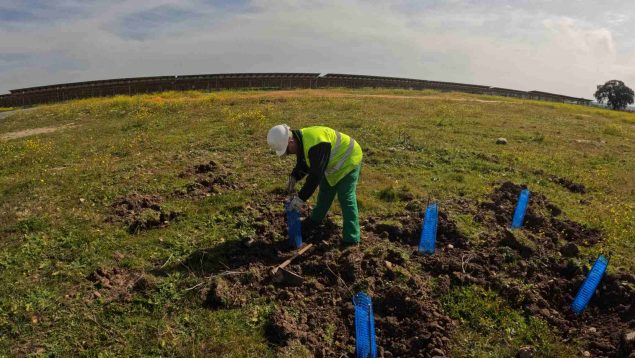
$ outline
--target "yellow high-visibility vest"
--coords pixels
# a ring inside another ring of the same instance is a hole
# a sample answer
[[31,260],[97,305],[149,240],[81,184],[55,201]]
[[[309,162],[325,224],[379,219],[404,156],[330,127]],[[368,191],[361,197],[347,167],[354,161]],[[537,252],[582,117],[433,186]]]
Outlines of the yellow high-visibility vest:
[[329,160],[325,172],[325,176],[329,185],[334,186],[346,175],[351,172],[354,168],[360,164],[363,156],[362,149],[354,139],[347,135],[324,126],[314,126],[301,129],[303,146],[303,150],[307,165],[311,166],[308,153],[310,148],[320,143],[326,142],[331,144],[331,150]]

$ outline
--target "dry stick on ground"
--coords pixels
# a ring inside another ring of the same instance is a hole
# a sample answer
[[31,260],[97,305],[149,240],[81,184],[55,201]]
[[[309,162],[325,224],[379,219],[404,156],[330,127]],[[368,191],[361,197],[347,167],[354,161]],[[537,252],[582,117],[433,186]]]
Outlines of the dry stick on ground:
[[225,271],[220,273],[211,275],[206,279],[208,280],[199,283],[194,286],[188,288],[183,291],[188,291],[196,288],[199,287],[207,282],[211,281],[213,278],[223,276],[234,275],[245,274],[249,272],[247,271]]
[[292,256],[286,260],[282,263],[272,268],[270,272],[275,275],[278,271],[278,270],[283,269],[286,267],[297,258],[313,247],[313,244],[307,244],[299,250]]
[[353,292],[341,277],[332,270],[328,264],[328,263],[325,262],[325,264],[328,270],[337,278],[338,282],[342,281],[341,282],[348,291],[352,298],[354,295],[354,293]]
[[461,258],[461,264],[462,272],[465,273],[466,273],[465,269],[465,265],[469,263],[469,261],[474,257],[470,254],[466,255],[462,255]]
[[111,333],[112,334],[119,336],[119,339],[115,338],[119,343],[125,343],[125,338],[119,331],[115,330],[114,330],[99,323],[96,318],[89,315],[86,315],[86,319],[87,318],[101,328]]
[[163,269],[168,263],[168,262],[172,259],[173,255],[172,253],[165,262],[160,268],[161,269]]

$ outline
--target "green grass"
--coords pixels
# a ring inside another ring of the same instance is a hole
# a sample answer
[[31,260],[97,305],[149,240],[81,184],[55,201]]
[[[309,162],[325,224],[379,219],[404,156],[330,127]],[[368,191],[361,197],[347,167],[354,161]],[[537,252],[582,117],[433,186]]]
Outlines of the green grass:
[[[90,99],[51,105],[16,114],[0,122],[0,134],[27,129],[74,124],[57,132],[0,142],[0,314],[0,355],[14,356],[40,352],[64,356],[190,355],[201,356],[271,356],[273,352],[263,335],[268,303],[256,301],[243,309],[213,311],[203,308],[200,292],[193,288],[203,279],[180,271],[157,279],[157,287],[149,295],[129,302],[106,303],[91,299],[95,289],[86,277],[98,267],[120,267],[139,272],[150,272],[164,265],[176,265],[197,250],[220,248],[244,234],[235,224],[246,220],[240,209],[261,192],[283,187],[295,159],[275,157],[265,145],[266,130],[273,124],[286,123],[294,128],[318,124],[334,127],[354,137],[365,150],[364,166],[358,189],[362,217],[401,212],[405,206],[404,195],[441,200],[461,198],[475,202],[483,200],[500,181],[511,180],[541,192],[563,209],[564,216],[601,229],[606,241],[583,252],[590,257],[604,250],[613,252],[610,270],[620,268],[635,271],[635,181],[635,115],[582,106],[453,93],[366,89],[321,91],[299,90],[292,95],[260,91],[188,92]],[[166,228],[130,235],[123,224],[108,221],[113,200],[134,191],[164,196],[164,207],[184,214]],[[242,189],[198,200],[170,196],[175,189],[182,188],[189,182],[178,175],[188,168],[213,159],[228,166]],[[543,339],[546,355],[554,344],[547,328],[541,336],[542,322],[523,318],[497,300],[491,310],[510,313],[502,324],[520,329],[520,333],[509,337],[516,343]],[[458,339],[475,339],[479,345],[457,347],[478,357],[490,351],[505,352],[505,341],[479,338],[466,309],[455,307],[464,321]],[[586,185],[589,194],[574,194],[534,172],[539,169]],[[467,215],[456,213],[458,228],[474,239],[484,230]],[[475,296],[475,302],[491,293],[469,291],[454,293]],[[503,146],[494,144],[497,137],[506,137],[510,143]],[[451,216],[458,209],[448,206]]]
[[560,339],[551,332],[547,323],[539,318],[527,317],[512,309],[495,293],[476,286],[456,288],[443,298],[444,308],[450,317],[460,322],[460,326],[452,356],[475,357],[514,357],[520,348],[524,346],[532,346],[535,350],[535,356],[542,357],[576,357],[576,351],[562,343]]
[[11,111],[15,109],[12,107],[0,107],[0,112],[2,112]]

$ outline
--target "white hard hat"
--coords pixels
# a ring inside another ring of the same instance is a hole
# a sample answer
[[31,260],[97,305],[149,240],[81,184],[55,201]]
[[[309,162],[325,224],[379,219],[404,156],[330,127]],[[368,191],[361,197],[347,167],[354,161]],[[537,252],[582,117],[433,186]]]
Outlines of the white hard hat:
[[267,137],[267,141],[270,147],[275,151],[278,156],[280,156],[286,153],[289,138],[291,138],[292,134],[289,126],[285,124],[281,124],[273,127],[269,130]]

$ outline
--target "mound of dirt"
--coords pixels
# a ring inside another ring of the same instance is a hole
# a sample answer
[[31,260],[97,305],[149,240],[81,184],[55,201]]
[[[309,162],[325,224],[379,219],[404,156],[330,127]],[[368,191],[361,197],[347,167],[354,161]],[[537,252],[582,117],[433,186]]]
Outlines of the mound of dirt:
[[181,178],[193,177],[193,182],[187,185],[185,190],[179,190],[174,193],[179,196],[204,197],[219,194],[228,190],[233,190],[238,188],[228,171],[223,165],[212,160],[207,163],[199,164],[193,166],[189,168],[180,175]]
[[544,176],[550,181],[559,185],[573,193],[577,193],[584,194],[587,192],[586,187],[582,184],[573,182],[572,180],[554,175],[548,174],[541,170],[537,170],[532,173],[537,175]]
[[106,269],[99,268],[85,278],[94,284],[93,298],[100,298],[104,303],[115,302],[131,302],[134,294],[137,293],[143,294],[153,289],[156,285],[152,277],[142,273],[119,268]]
[[240,225],[254,228],[256,234],[246,238],[226,255],[223,266],[228,270],[219,274],[202,292],[206,305],[212,309],[244,306],[256,297],[267,297],[277,304],[265,332],[271,343],[283,350],[289,344],[301,344],[317,357],[328,357],[353,354],[355,347],[353,294],[363,289],[373,298],[377,339],[381,357],[427,357],[446,354],[453,323],[443,312],[439,303],[432,296],[426,280],[410,269],[408,257],[409,253],[392,245],[372,234],[364,238],[361,245],[349,247],[342,246],[340,229],[329,220],[305,238],[305,242],[311,241],[315,246],[286,268],[303,277],[305,282],[301,285],[286,282],[276,283],[270,275],[270,269],[292,255],[286,240],[286,226],[283,208],[268,203],[281,203],[281,197],[251,204],[245,209],[254,220]]
[[[411,201],[406,206],[406,210],[402,215],[379,218],[369,218],[362,223],[365,230],[387,239],[391,241],[415,247],[419,244],[422,225],[426,206],[417,201]],[[457,227],[455,222],[449,218],[443,207],[439,207],[439,219],[437,229],[437,246],[450,244],[456,247],[468,247],[469,243],[468,238],[458,231]]]
[[[317,357],[330,357],[354,353],[354,308],[352,302],[352,295],[359,290],[364,290],[374,297],[374,306],[377,341],[382,357],[430,357],[432,351],[443,354],[448,351],[448,341],[454,323],[443,312],[438,302],[432,298],[425,281],[407,268],[407,260],[401,252],[385,248],[385,244],[375,238],[367,238],[362,245],[343,249],[340,243],[332,239],[315,243],[315,247],[290,265],[287,269],[302,276],[306,282],[300,286],[275,283],[267,273],[271,266],[252,264],[248,271],[261,273],[257,275],[228,276],[220,286],[215,281],[206,293],[207,302],[220,302],[222,307],[236,307],[244,304],[255,294],[273,299],[277,304],[266,331],[269,339],[274,345],[283,347],[292,342],[299,342]],[[249,251],[249,261],[258,262],[265,250]],[[275,263],[281,262],[284,257],[280,257]],[[264,262],[270,258],[265,253]]]
[[[448,335],[452,325],[451,321],[442,311],[439,304],[431,296],[425,280],[409,270],[406,253],[388,247],[380,240],[370,237],[365,239],[363,245],[339,250],[339,242],[323,241],[310,256],[291,266],[291,270],[305,277],[312,283],[293,289],[298,293],[287,303],[292,305],[300,304],[295,309],[303,309],[301,315],[313,313],[316,319],[307,322],[311,329],[306,337],[295,335],[291,337],[310,347],[323,347],[314,353],[319,356],[334,356],[338,353],[348,351],[354,346],[354,312],[351,298],[356,291],[363,290],[374,298],[373,308],[376,316],[376,330],[378,346],[383,347],[383,357],[399,357],[403,356],[418,357],[430,356],[429,352],[436,349],[447,352]],[[332,347],[324,346],[322,337],[328,329],[328,323],[337,327]],[[287,288],[281,288],[284,296]],[[276,324],[275,316],[272,324]],[[320,318],[327,317],[326,321]],[[305,302],[300,301],[301,296]]]
[[[599,230],[590,228],[567,219],[558,219],[562,212],[558,207],[551,203],[540,193],[531,192],[529,202],[524,221],[524,228],[533,241],[541,241],[549,251],[571,242],[579,245],[588,246],[596,244],[601,240],[601,234]],[[505,182],[490,196],[490,200],[480,204],[480,209],[475,216],[475,220],[498,232],[491,233],[496,236],[504,236],[501,232],[511,226],[511,220],[518,201],[519,192],[526,187],[509,182]]]
[[550,180],[565,188],[574,193],[578,193],[585,194],[586,192],[586,188],[583,184],[577,183],[574,182],[568,179],[554,176],[550,176]]
[[[525,229],[508,230],[521,186],[505,182],[491,194],[488,201],[470,206],[463,201],[455,203],[463,213],[472,210],[475,220],[487,227],[487,233],[472,241],[458,230],[456,224],[444,209],[447,205],[440,205],[437,248],[434,255],[419,256],[417,249],[423,216],[423,205],[412,200],[404,213],[392,217],[368,218],[363,224],[361,245],[347,247],[342,245],[340,228],[329,222],[304,240],[314,243],[314,247],[286,268],[303,277],[304,283],[275,283],[270,274],[270,269],[292,255],[287,243],[285,217],[281,204],[283,195],[262,195],[260,200],[244,209],[251,219],[239,224],[241,229],[252,229],[255,234],[247,235],[243,241],[223,250],[222,265],[227,272],[213,272],[218,277],[202,291],[206,304],[212,309],[238,307],[248,304],[255,298],[267,298],[276,304],[266,331],[270,343],[282,350],[288,345],[300,344],[317,357],[352,355],[355,347],[353,294],[363,289],[373,298],[377,340],[381,357],[428,357],[449,355],[451,338],[455,324],[442,309],[440,299],[453,288],[464,285],[478,285],[495,291],[513,307],[524,310],[527,315],[541,317],[558,331],[565,340],[574,340],[595,356],[628,356],[630,344],[622,342],[635,327],[635,294],[632,287],[635,277],[630,273],[607,274],[585,313],[579,316],[573,314],[569,306],[590,267],[588,258],[580,258],[579,245],[590,245],[602,239],[600,232],[569,220],[560,220],[561,211],[539,193],[531,193]],[[192,261],[201,260],[201,256],[193,255]],[[211,272],[198,272],[207,278]]]
[[157,195],[144,195],[137,193],[132,193],[115,201],[112,205],[113,216],[108,220],[111,222],[125,222],[128,226],[128,230],[132,235],[144,230],[166,226],[180,215],[176,211],[165,211],[161,206],[162,198]]
[[[635,293],[628,283],[634,276],[626,273],[605,275],[601,286],[584,313],[578,318],[572,312],[570,306],[590,267],[588,259],[575,258],[580,254],[576,244],[588,245],[598,242],[601,238],[600,232],[569,220],[558,220],[561,210],[549,202],[539,193],[532,192],[523,230],[508,230],[518,196],[523,187],[507,182],[498,187],[490,197],[491,201],[481,203],[475,216],[475,220],[484,224],[489,229],[479,242],[452,250],[438,250],[433,256],[417,256],[413,258],[420,262],[422,269],[443,279],[447,287],[440,287],[442,292],[455,286],[476,284],[496,291],[509,302],[511,306],[525,310],[528,315],[539,316],[552,325],[567,339],[576,339],[595,356],[615,356],[619,345],[619,334],[634,327]],[[440,216],[440,225],[444,219]]]

